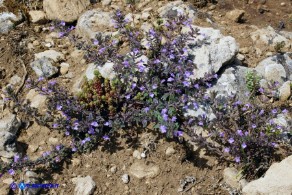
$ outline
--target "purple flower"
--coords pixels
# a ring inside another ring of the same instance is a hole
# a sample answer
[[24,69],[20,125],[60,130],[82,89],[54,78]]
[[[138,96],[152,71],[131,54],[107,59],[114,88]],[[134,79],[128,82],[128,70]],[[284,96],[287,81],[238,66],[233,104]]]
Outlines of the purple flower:
[[59,34],[59,38],[63,37],[65,34],[65,32],[59,32],[58,36]]
[[142,85],[139,89],[142,91],[146,90],[145,89],[144,85],[143,87]]
[[261,93],[264,93],[264,89],[263,88],[259,88],[259,90],[257,90]]
[[241,146],[244,150],[247,146],[246,143],[242,143]]
[[109,126],[109,122],[105,122],[107,123],[104,123],[105,126]]
[[97,127],[98,125],[99,124],[95,121],[91,123],[91,126]]
[[261,110],[259,114],[260,115],[264,114],[264,110]]
[[48,152],[44,152],[42,156],[45,157],[49,155],[50,155],[50,151],[46,151]]
[[204,95],[204,99],[207,99],[205,100],[209,99],[209,96],[208,95]]
[[154,97],[154,94],[152,93],[151,92],[149,96],[152,98]]
[[61,111],[60,110],[62,109],[62,105],[57,105],[57,110]]
[[247,136],[248,136],[249,133],[247,132],[249,131],[245,131],[244,135]]
[[44,80],[44,77],[39,77],[38,79],[38,83],[39,82]]
[[170,76],[167,80],[168,82],[172,82],[174,79],[171,77]]
[[254,124],[252,124],[252,127],[254,130],[257,126]]
[[161,62],[159,59],[156,59],[152,62],[155,64],[157,64]]
[[152,89],[157,89],[157,84],[154,84],[152,87]]
[[61,146],[59,145],[58,146],[57,144],[56,149],[58,152],[61,148]]
[[145,72],[143,71],[147,68],[142,64],[138,64],[139,73],[140,72]]
[[78,122],[74,122],[73,127],[74,130],[78,130],[79,128],[79,123]]
[[218,79],[218,74],[214,74],[213,77],[213,78]]
[[169,57],[170,59],[174,59],[175,58],[173,54],[170,54]]
[[287,111],[289,110],[285,109],[281,112],[285,114],[289,112]]
[[65,26],[66,25],[65,21],[61,21],[60,24],[61,26]]
[[58,128],[59,126],[56,122],[54,125],[53,123],[53,128]]
[[155,32],[153,28],[152,27],[149,31],[149,33],[151,36],[155,36],[156,33]]
[[132,89],[133,89],[137,86],[136,83],[133,83],[132,85]]
[[75,148],[74,146],[72,149],[73,152],[76,152],[77,150],[76,146]]
[[55,159],[55,162],[60,162],[60,157],[58,155]]
[[129,94],[125,96],[127,98],[125,99],[130,99],[130,96],[132,95]]
[[151,109],[149,107],[145,107],[147,108],[144,108],[144,112],[147,113],[149,113],[147,112]]
[[99,41],[98,40],[94,40],[93,44],[96,45],[100,44],[99,43]]
[[195,102],[194,101],[193,105],[195,109],[198,109],[199,107],[197,103]]
[[241,136],[243,136],[243,134],[242,130],[237,130],[237,134]]
[[94,134],[95,133],[94,128],[90,127],[88,133],[90,134]]
[[20,157],[19,155],[15,155],[14,157],[14,161],[15,163],[19,161]]
[[175,122],[177,119],[176,115],[175,117],[174,115],[171,120],[173,122]]
[[224,152],[227,153],[231,152],[230,151],[230,148],[226,147],[228,148],[224,148]]
[[236,106],[242,104],[242,102],[238,100],[239,101],[237,101],[233,104]]
[[201,126],[203,126],[203,122],[201,120],[198,124]]
[[274,147],[277,147],[277,144],[273,142],[270,144]]
[[260,132],[260,136],[262,137],[266,135],[262,132]]
[[184,75],[185,75],[185,77],[189,78],[191,76],[191,72],[187,71],[186,71]]
[[272,112],[273,114],[277,114],[278,110],[277,112],[277,109],[273,109]]
[[194,87],[197,89],[199,89],[199,84],[195,84]]
[[161,133],[166,133],[167,132],[167,128],[163,125],[161,125],[160,128]]
[[183,81],[183,85],[186,87],[189,87],[190,86],[190,82],[188,81]]
[[130,65],[128,61],[125,61],[121,63],[126,67],[129,67]]
[[105,48],[100,48],[99,50],[99,54],[101,54],[107,49]]
[[179,137],[183,136],[183,132],[178,130],[179,131],[175,131],[174,133],[174,136]]
[[136,47],[133,51],[134,55],[136,55],[140,52],[139,51]]
[[163,110],[162,108],[161,114],[166,114],[168,110],[165,108]]
[[274,120],[270,119],[272,120],[269,120],[269,124],[271,125],[274,124]]
[[231,144],[234,143],[234,138],[230,138],[229,140],[228,138],[228,142]]
[[224,132],[220,132],[219,135],[220,137],[224,137],[225,133]]
[[70,132],[66,131],[65,134],[67,136],[71,135],[70,134]]
[[235,162],[238,163],[240,162],[240,157],[235,157]]
[[69,31],[71,31],[75,29],[75,26],[71,26],[69,29]]
[[55,80],[51,80],[53,81],[49,81],[48,84],[52,85],[52,86],[56,84],[58,82]]
[[168,119],[168,115],[167,114],[163,114],[162,116],[164,121],[167,121]]
[[103,138],[103,139],[107,141],[107,140],[111,140],[110,139],[108,135],[104,135]]
[[14,175],[15,173],[16,172],[12,169],[9,169],[8,172],[10,175]]

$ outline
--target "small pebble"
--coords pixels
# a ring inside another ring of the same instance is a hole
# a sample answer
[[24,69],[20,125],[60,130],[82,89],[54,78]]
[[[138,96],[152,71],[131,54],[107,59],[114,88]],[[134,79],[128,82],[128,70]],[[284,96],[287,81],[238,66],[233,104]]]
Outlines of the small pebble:
[[111,173],[116,173],[117,169],[116,165],[115,167],[114,165],[112,168],[111,166],[111,170],[110,168]]
[[172,146],[167,148],[165,154],[166,152],[166,156],[170,156],[174,154],[175,154],[176,151],[175,150]]
[[146,158],[146,153],[144,152],[142,152],[141,155],[142,158]]
[[129,183],[129,175],[127,174],[122,175],[122,178],[121,178],[124,184],[125,182],[125,184]]
[[133,157],[140,160],[141,158],[141,153],[137,150],[136,149],[133,153]]

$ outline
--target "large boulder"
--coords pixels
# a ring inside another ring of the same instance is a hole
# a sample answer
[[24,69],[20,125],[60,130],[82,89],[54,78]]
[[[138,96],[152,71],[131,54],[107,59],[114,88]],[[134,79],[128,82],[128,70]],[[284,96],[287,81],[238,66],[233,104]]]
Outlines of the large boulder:
[[258,29],[255,31],[251,33],[251,37],[253,42],[254,42],[254,47],[259,49],[263,51],[268,47],[270,47],[271,50],[274,50],[274,47],[278,44],[282,42],[286,43],[285,44],[283,48],[285,50],[290,50],[292,46],[292,32],[288,32],[284,31],[278,32],[270,26],[269,26],[266,28]]
[[[112,21],[113,14],[109,12],[105,12],[98,9],[93,9],[95,10],[89,10],[82,14],[78,20],[76,27],[76,31],[77,35],[86,39],[90,40],[95,38],[97,34],[103,32],[103,34],[110,34],[109,30],[110,31],[113,30],[114,24],[113,19]],[[104,32],[107,31],[108,33]]]
[[264,177],[253,181],[249,183],[242,189],[243,195],[273,195],[277,194],[286,195],[291,195],[292,189],[292,156],[290,156],[283,160],[279,163],[275,163],[269,168]]
[[3,157],[8,158],[12,158],[16,153],[16,136],[13,134],[7,131],[0,131],[0,156]]
[[44,77],[48,78],[54,75],[58,72],[58,68],[54,66],[54,61],[51,59],[46,57],[42,57],[38,59],[37,59],[30,64],[31,67],[39,77]]
[[76,186],[74,191],[74,195],[92,195],[96,188],[96,184],[92,178],[93,177],[87,176],[85,177],[77,177],[72,179],[72,181]]
[[72,22],[77,20],[79,16],[90,4],[90,0],[44,0],[43,3],[43,8],[45,12],[48,19],[53,20],[59,20],[67,22]]
[[6,34],[11,30],[14,28],[15,24],[19,23],[22,19],[22,16],[17,16],[14,14],[10,12],[2,12],[4,13],[0,13],[0,34]]
[[258,73],[261,76],[268,81],[276,81],[282,84],[287,80],[292,80],[292,53],[286,53],[284,54],[278,54],[267,58],[260,62],[255,69]]
[[4,111],[3,116],[0,120],[0,156],[3,157],[8,158],[12,158],[16,153],[16,144],[15,146],[16,139],[16,135],[21,125],[21,121],[16,117],[16,115],[6,111]]
[[[193,70],[194,74],[190,77],[194,79],[197,78],[202,78],[207,73],[211,73],[212,71],[217,72],[224,66],[232,62],[239,50],[238,45],[233,37],[227,36],[223,36],[220,31],[212,28],[205,28],[192,25],[194,29],[198,28],[199,35],[193,40],[186,43],[188,46],[188,54],[194,57],[193,63],[197,65],[197,68]],[[183,27],[182,32],[185,33],[190,31],[190,27]],[[194,47],[194,45],[199,45],[199,47]]]
[[10,113],[6,113],[8,114],[5,114],[3,118],[0,119],[0,131],[5,132],[9,132],[15,135],[19,129],[21,125],[21,121],[17,118],[15,114]]
[[46,51],[34,54],[35,56],[36,61],[37,59],[41,59],[41,58],[45,57],[54,61],[55,62],[63,61],[65,58],[64,59],[64,54],[61,53],[57,51],[53,50],[46,50]]
[[163,18],[176,17],[183,14],[184,15],[185,15],[193,21],[197,18],[197,11],[195,7],[187,4],[182,1],[179,0],[179,1],[170,2],[158,9],[157,12],[158,12],[160,17]]
[[207,93],[214,92],[212,91],[217,92],[216,98],[220,97],[226,98],[236,94],[241,101],[246,101],[246,93],[249,92],[246,86],[246,74],[247,72],[252,70],[253,69],[241,66],[236,66],[234,67],[230,67],[224,70],[220,77],[215,85],[208,89],[207,88]]
[[147,165],[142,162],[139,161],[132,164],[129,169],[130,174],[139,179],[148,178],[153,178],[157,176],[160,172],[160,170],[159,166],[155,165]]

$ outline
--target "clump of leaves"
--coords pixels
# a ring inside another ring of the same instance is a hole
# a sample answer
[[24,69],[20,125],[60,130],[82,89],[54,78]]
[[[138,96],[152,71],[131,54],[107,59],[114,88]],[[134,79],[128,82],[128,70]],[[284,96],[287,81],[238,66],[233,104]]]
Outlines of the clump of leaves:
[[103,78],[97,69],[94,73],[95,77],[94,79],[89,81],[89,80],[85,78],[86,80],[82,90],[83,91],[78,94],[78,101],[88,110],[92,110],[99,109],[103,116],[109,115],[112,116],[116,114],[120,109],[120,104],[118,99],[118,95],[115,89],[115,87],[118,83],[117,79],[112,82],[108,79]]
[[281,42],[277,42],[274,47],[274,50],[279,53],[281,53],[283,48],[285,47],[285,42],[283,41]]
[[247,87],[250,92],[251,95],[255,95],[255,93],[259,90],[260,86],[259,84],[261,77],[257,75],[255,71],[248,71],[246,74],[246,83]]

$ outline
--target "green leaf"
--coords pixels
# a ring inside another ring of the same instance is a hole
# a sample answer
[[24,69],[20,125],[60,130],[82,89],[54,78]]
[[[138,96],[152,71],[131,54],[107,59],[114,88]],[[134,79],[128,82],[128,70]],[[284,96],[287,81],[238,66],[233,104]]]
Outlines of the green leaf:
[[160,127],[160,124],[157,123],[153,128],[156,129]]
[[161,98],[162,100],[166,100],[169,96],[169,93],[164,94]]

